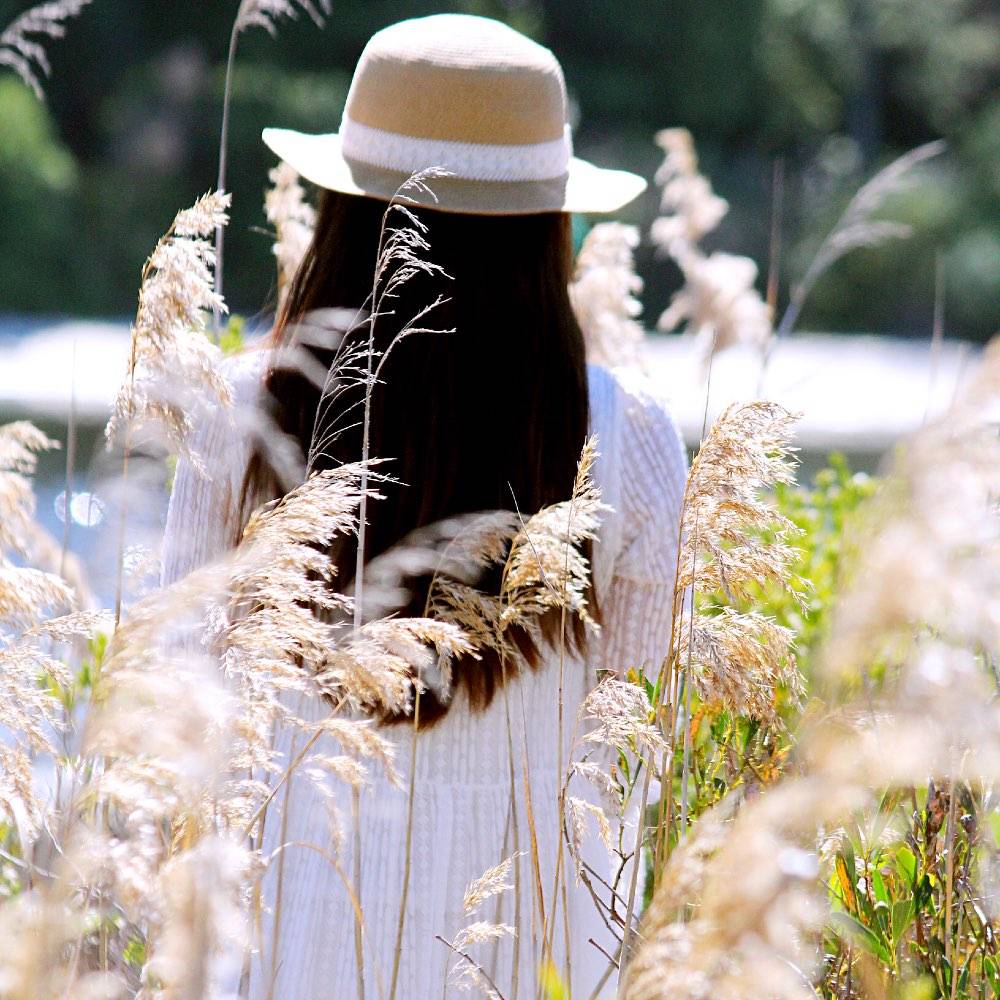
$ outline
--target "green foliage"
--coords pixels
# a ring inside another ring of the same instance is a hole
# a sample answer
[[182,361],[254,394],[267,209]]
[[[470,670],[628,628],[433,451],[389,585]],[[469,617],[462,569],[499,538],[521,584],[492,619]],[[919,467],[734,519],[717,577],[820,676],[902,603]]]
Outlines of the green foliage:
[[132,938],[125,947],[123,954],[124,960],[136,970],[141,970],[145,965],[147,958],[147,947],[145,942],[139,938]]
[[104,633],[96,633],[88,644],[88,656],[83,659],[77,678],[77,687],[83,691],[91,691],[94,687],[101,671],[108,648],[109,636]]
[[[0,904],[7,902],[19,894],[23,889],[23,879],[21,869],[13,862],[5,859],[0,864]],[[0,846],[8,857],[13,858],[19,857],[20,851],[16,827],[10,822],[0,821]]]
[[219,346],[225,356],[235,355],[242,351],[245,345],[245,319],[238,315],[231,315],[225,327],[219,333]]
[[805,610],[785,592],[774,588],[763,595],[756,607],[775,618],[778,623],[792,629],[796,636],[796,651],[800,666],[807,679],[811,676],[811,656],[826,634],[829,622],[829,614],[840,586],[845,559],[849,559],[857,514],[863,503],[874,494],[877,483],[865,474],[852,472],[845,456],[835,453],[828,458],[828,466],[816,474],[811,485],[778,485],[775,492],[778,509],[802,532],[794,543],[799,555],[793,567],[796,591],[804,598]]
[[[705,703],[694,689],[682,695],[690,713],[689,738],[672,740],[672,749],[658,765],[659,799],[647,807],[646,822],[653,831],[653,842],[646,842],[645,860],[648,872],[645,903],[649,902],[659,874],[655,867],[675,849],[683,829],[678,817],[683,809],[692,823],[728,797],[756,794],[763,787],[778,781],[789,766],[794,745],[795,724],[803,707],[789,692],[779,692],[780,721],[774,726],[735,713],[719,704]],[[796,638],[796,653],[808,685],[812,655],[828,629],[831,611],[851,549],[851,541],[863,502],[874,494],[876,484],[866,475],[852,472],[845,456],[834,454],[809,485],[777,485],[773,505],[800,530],[790,543],[797,553],[791,568],[794,581],[792,592],[778,585],[748,586],[748,600],[735,601],[736,610],[761,613],[790,629]],[[636,800],[643,781],[642,764],[631,770],[627,754],[618,759],[617,777],[623,808]],[[644,689],[651,705],[660,704],[659,678],[630,670],[625,678]],[[856,914],[846,910],[838,917],[841,930],[881,944]],[[704,615],[716,608],[734,605],[733,597],[700,594]],[[906,917],[900,908],[896,922]]]
[[79,174],[74,159],[58,137],[55,123],[47,108],[39,104],[31,90],[11,74],[0,74],[0,219],[0,258],[3,262],[1,309],[17,305],[27,310],[52,311],[61,308],[61,300],[72,298],[74,280],[80,276],[75,263],[76,198],[79,193]]
[[[857,813],[852,823],[829,833],[824,852],[826,889],[831,915],[822,937],[825,955],[821,994],[830,1000],[880,996],[911,1000],[940,996],[964,999],[1000,994],[1000,971],[994,949],[992,924],[973,887],[994,870],[1000,853],[1000,814],[991,810],[981,791],[966,785],[931,784],[888,792],[875,807]],[[778,507],[801,529],[795,572],[806,600],[804,612],[786,595],[762,593],[756,606],[796,631],[799,662],[809,678],[814,656],[830,627],[830,614],[851,565],[865,503],[879,485],[867,476],[851,472],[845,457],[834,455],[808,486],[780,486],[777,491]],[[882,994],[871,992],[875,983],[881,983]]]
[[70,686],[61,685],[50,675],[46,675],[39,679],[42,687],[61,704],[67,715],[74,713],[82,702],[91,696],[98,680],[106,656],[109,638],[106,633],[96,632],[87,643],[87,653],[83,656]]
[[[226,287],[232,305],[249,315],[260,311],[273,291],[273,265],[260,207],[271,157],[258,138],[265,124],[329,132],[337,127],[354,62],[370,33],[399,18],[451,10],[498,16],[553,47],[563,62],[579,120],[577,143],[581,153],[652,176],[659,158],[651,134],[663,126],[684,125],[695,133],[707,173],[732,206],[716,244],[767,264],[772,165],[779,154],[786,163],[782,288],[802,272],[819,240],[865,177],[896,154],[942,135],[952,144],[947,164],[934,167],[920,192],[895,204],[889,214],[919,227],[912,241],[847,256],[819,283],[803,317],[805,326],[921,332],[930,328],[934,253],[943,251],[949,270],[948,327],[979,339],[992,334],[1000,307],[1000,192],[996,170],[1000,43],[975,0],[719,0],[713,4],[546,0],[338,0],[324,32],[305,18],[283,23],[276,40],[257,30],[241,39],[232,104],[230,186],[235,196]],[[113,5],[95,5],[53,46],[48,108],[28,108],[34,97],[8,72],[0,80],[0,214],[4,221],[4,309],[127,315],[144,255],[177,208],[211,186],[215,177],[225,54],[234,7],[179,0],[171,5],[137,4],[125,20]],[[637,255],[650,318],[666,303],[678,278],[645,245]],[[643,225],[656,209],[652,191],[626,214]],[[29,5],[11,4],[0,20]],[[25,167],[33,180],[20,187]]]
[[[990,812],[985,830],[975,820],[985,806],[981,795],[968,786],[930,785],[886,794],[878,809],[838,832],[826,884],[832,913],[825,940],[827,974],[822,983],[824,997],[835,998],[865,995],[863,982],[882,981],[888,995],[904,999],[940,996],[966,998],[994,995],[1000,986],[991,919],[973,888],[997,861],[996,813]],[[858,978],[858,961],[868,968],[863,981]]]
[[46,108],[38,103],[31,91],[12,76],[0,77],[0,102],[6,113],[0,121],[0,162],[4,175],[12,175],[27,183],[51,193],[67,192],[71,189],[76,180],[76,168],[73,159],[57,139],[52,119]]

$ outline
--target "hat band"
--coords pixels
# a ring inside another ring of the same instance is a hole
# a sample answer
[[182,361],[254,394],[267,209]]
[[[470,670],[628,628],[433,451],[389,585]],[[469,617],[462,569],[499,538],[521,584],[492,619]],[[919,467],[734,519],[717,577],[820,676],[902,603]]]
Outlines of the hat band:
[[341,149],[344,156],[369,165],[410,174],[432,168],[440,168],[458,178],[483,181],[529,181],[548,180],[562,177],[567,173],[572,155],[571,129],[566,124],[563,136],[551,141],[527,144],[488,144],[421,138],[371,127],[352,120],[345,113],[340,129]]

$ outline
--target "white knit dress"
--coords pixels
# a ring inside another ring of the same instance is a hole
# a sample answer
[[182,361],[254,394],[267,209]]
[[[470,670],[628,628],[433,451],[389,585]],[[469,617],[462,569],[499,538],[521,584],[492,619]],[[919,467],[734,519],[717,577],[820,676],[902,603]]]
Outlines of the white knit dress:
[[[594,476],[613,512],[606,515],[594,554],[593,575],[603,628],[590,642],[585,663],[553,657],[538,670],[508,684],[484,713],[471,714],[460,693],[442,721],[418,737],[415,763],[411,751],[412,729],[402,725],[382,730],[398,747],[398,768],[405,781],[416,772],[409,889],[395,1000],[433,1000],[470,995],[449,982],[449,971],[462,962],[437,936],[450,940],[474,918],[512,925],[518,935],[468,949],[504,1000],[535,1000],[538,980],[540,912],[526,793],[528,789],[546,914],[551,912],[555,861],[562,844],[558,804],[559,685],[562,673],[564,715],[562,761],[581,754],[572,746],[577,710],[601,669],[657,668],[668,647],[678,519],[686,471],[685,452],[673,420],[638,373],[589,366],[591,425],[600,453]],[[279,793],[267,817],[265,854],[279,850],[265,882],[265,900],[272,908],[281,877],[280,923],[265,912],[252,962],[250,994],[255,1000],[353,1000],[359,996],[355,943],[355,910],[331,856],[336,853],[341,873],[353,875],[356,862],[350,834],[351,801],[346,789],[338,802],[348,834],[337,852],[329,826],[329,806],[306,779],[293,779],[287,803]],[[360,796],[360,902],[364,918],[364,997],[368,1000],[388,999],[404,875],[407,792],[378,779]],[[247,450],[221,416],[199,428],[196,445],[213,476],[210,482],[180,463],[169,508],[164,549],[164,580],[169,583],[221,553],[227,543],[225,520],[245,468]],[[609,963],[595,943],[612,955],[618,946],[587,889],[570,871],[560,903],[552,957],[576,1000],[614,995],[615,975],[595,994]],[[488,901],[473,918],[462,913],[466,885],[517,850],[516,888]],[[246,410],[257,400],[264,356],[250,353],[228,363],[238,408]],[[612,866],[593,832],[584,853],[600,876],[607,878]],[[285,733],[275,735],[281,753],[296,753]],[[576,777],[570,793],[597,800]],[[516,789],[511,795],[511,743]],[[316,751],[341,752],[334,742]]]

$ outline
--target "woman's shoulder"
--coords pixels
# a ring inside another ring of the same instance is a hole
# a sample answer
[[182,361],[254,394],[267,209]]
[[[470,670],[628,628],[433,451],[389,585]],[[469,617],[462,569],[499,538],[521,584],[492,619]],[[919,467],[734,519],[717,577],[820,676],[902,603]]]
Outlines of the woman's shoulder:
[[598,436],[612,439],[614,446],[618,451],[635,449],[655,453],[685,474],[687,461],[683,440],[666,393],[644,372],[633,367],[605,367],[591,364],[587,367],[593,429]]
[[268,351],[252,348],[219,358],[216,363],[216,371],[228,389],[227,398],[205,398],[192,420],[193,429],[188,445],[196,465],[209,469],[213,478],[223,482],[242,476],[241,463],[245,462],[261,423],[260,416],[263,381],[268,365]]
[[613,554],[613,571],[616,575],[642,581],[660,583],[671,580],[676,560],[677,525],[680,518],[688,466],[686,448],[664,392],[644,372],[626,367],[608,369],[590,365],[588,370],[592,394],[592,420],[613,492],[614,522],[609,540]]
[[220,371],[231,388],[234,403],[253,403],[259,395],[272,352],[263,346],[251,345],[250,347],[225,357],[220,361]]
[[636,367],[627,365],[610,367],[591,363],[587,363],[588,381],[591,397],[601,399],[611,399],[619,406],[625,405],[629,410],[642,409],[659,409],[669,416],[670,410],[667,394],[661,390],[646,372]]

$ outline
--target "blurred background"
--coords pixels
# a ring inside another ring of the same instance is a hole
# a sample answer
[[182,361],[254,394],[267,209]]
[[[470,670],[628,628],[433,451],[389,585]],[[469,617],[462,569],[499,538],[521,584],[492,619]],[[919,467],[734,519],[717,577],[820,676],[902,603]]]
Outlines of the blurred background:
[[[573,106],[576,150],[604,165],[632,169],[652,180],[662,156],[653,135],[667,126],[691,130],[703,172],[731,208],[703,249],[751,257],[758,265],[757,289],[763,294],[769,269],[776,203],[781,237],[775,288],[776,319],[842,211],[864,181],[899,155],[930,140],[946,139],[947,151],[922,166],[915,183],[890,198],[877,215],[912,226],[912,236],[848,254],[823,275],[810,294],[795,331],[772,353],[765,386],[759,358],[733,349],[716,360],[709,407],[703,361],[687,336],[650,337],[650,371],[671,401],[690,446],[696,446],[706,421],[729,400],[763,394],[805,414],[797,437],[808,475],[834,449],[845,451],[854,468],[876,469],[884,451],[954,398],[977,347],[1000,328],[1000,0],[335,0],[322,30],[306,16],[281,21],[275,38],[256,28],[241,36],[234,74],[228,186],[235,198],[226,243],[225,290],[233,313],[264,322],[276,296],[273,236],[262,207],[273,158],[258,138],[267,124],[320,132],[336,130],[354,65],[369,35],[397,19],[448,10],[499,17],[552,48],[563,63]],[[113,551],[97,542],[111,468],[100,435],[125,361],[141,266],[177,210],[215,186],[227,47],[239,0],[95,1],[68,23],[66,37],[46,42],[52,70],[42,103],[12,71],[0,68],[0,421],[26,415],[64,443],[73,425],[77,448],[47,455],[40,470],[40,515],[82,554]],[[644,236],[636,251],[646,326],[651,328],[682,282],[680,270],[648,239],[659,193],[654,186],[621,216]],[[0,29],[32,5],[31,0],[0,0]],[[931,342],[936,303],[942,340]],[[153,535],[163,512],[149,511]],[[592,220],[577,219],[579,236]]]
[[[892,201],[885,215],[915,225],[913,238],[845,257],[816,287],[799,324],[801,328],[927,337],[933,311],[935,254],[940,251],[947,269],[947,333],[981,342],[1000,325],[1000,6],[994,0],[468,0],[334,0],[327,26],[321,31],[306,17],[282,22],[277,38],[252,30],[241,39],[235,74],[229,185],[234,197],[226,286],[233,311],[253,316],[273,291],[273,257],[261,205],[272,158],[258,139],[268,124],[320,131],[336,130],[354,63],[370,33],[399,18],[450,9],[503,18],[552,48],[563,62],[575,110],[577,148],[585,156],[652,176],[661,156],[652,135],[663,126],[686,126],[696,138],[703,171],[732,209],[706,246],[749,255],[766,274],[775,160],[784,163],[782,283],[778,305],[851,195],[876,168],[923,141],[945,137],[950,151],[923,172],[920,186]],[[66,38],[48,44],[53,69],[43,106],[11,71],[0,74],[0,312],[124,318],[133,308],[140,265],[174,214],[215,183],[226,47],[238,2],[98,0],[69,24]],[[650,325],[666,303],[680,276],[644,242],[637,255]],[[646,230],[657,209],[653,191],[623,215]],[[0,24],[6,24],[31,4],[0,1]]]

